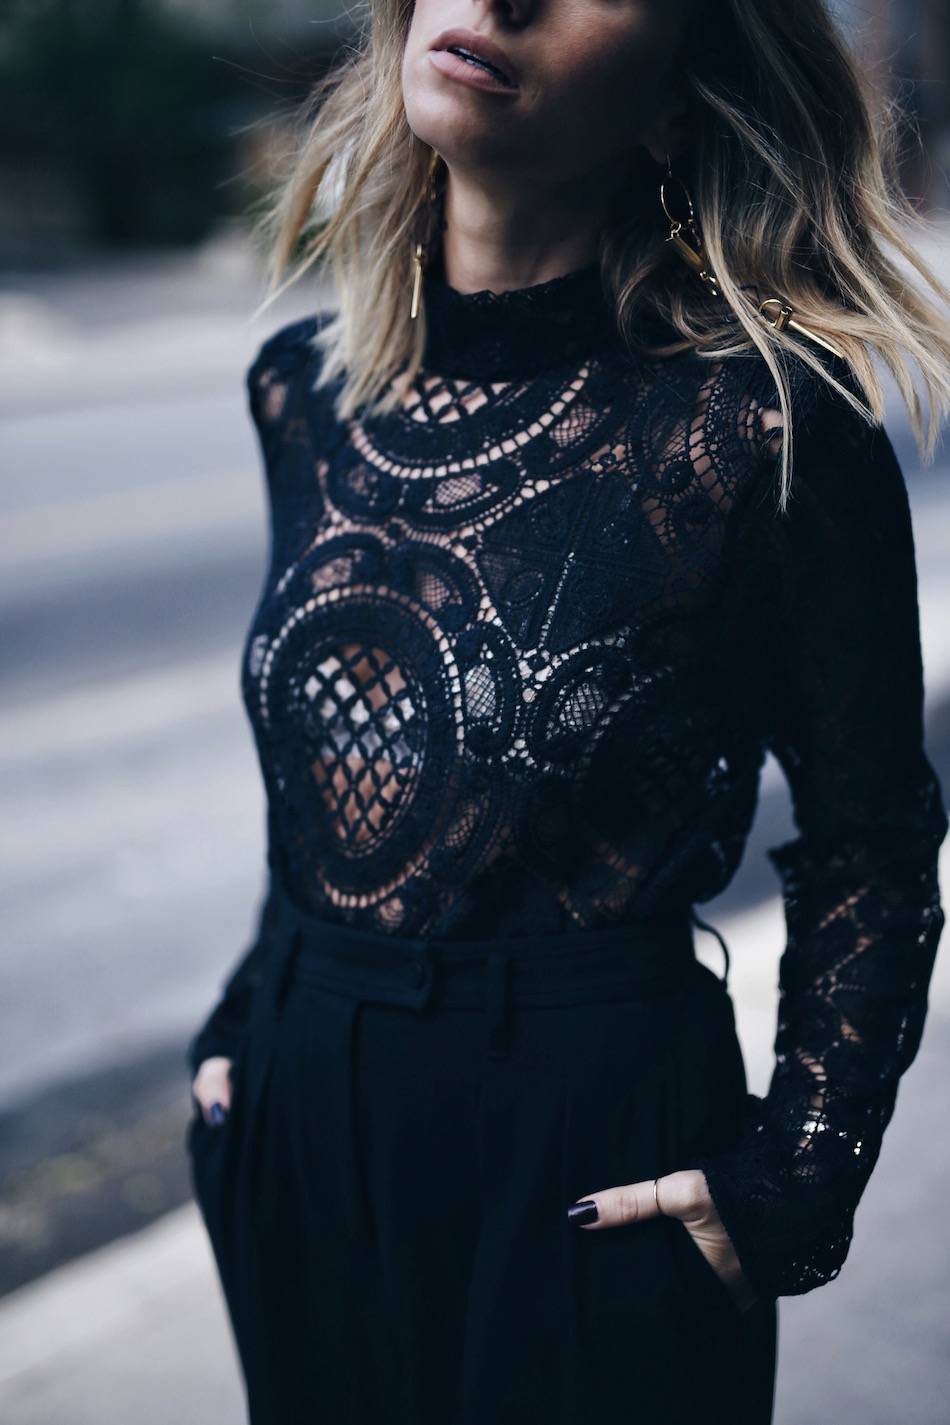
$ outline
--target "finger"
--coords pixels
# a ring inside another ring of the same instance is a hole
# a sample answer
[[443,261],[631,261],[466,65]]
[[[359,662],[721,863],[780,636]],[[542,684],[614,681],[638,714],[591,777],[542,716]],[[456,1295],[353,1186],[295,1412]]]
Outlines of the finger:
[[206,1122],[212,1126],[216,1126],[222,1122],[230,1110],[230,1105],[215,1093],[210,1093],[205,1090],[200,1093],[193,1091],[193,1099],[198,1111]]
[[228,1116],[231,1107],[229,1099],[214,1092],[204,1094],[198,1101],[199,1107],[206,1122],[215,1127],[220,1126]]
[[213,1126],[219,1126],[225,1119],[231,1107],[232,1087],[230,1075],[231,1060],[223,1056],[216,1056],[203,1062],[192,1086],[192,1092],[207,1122]]
[[649,1180],[605,1189],[588,1195],[570,1206],[567,1211],[570,1220],[587,1229],[595,1229],[631,1225],[659,1215],[654,1195],[653,1181]]

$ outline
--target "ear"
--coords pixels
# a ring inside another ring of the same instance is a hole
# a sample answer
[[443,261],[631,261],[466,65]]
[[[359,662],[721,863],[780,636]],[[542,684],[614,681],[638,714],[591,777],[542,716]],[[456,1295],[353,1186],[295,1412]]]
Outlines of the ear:
[[675,91],[666,98],[643,133],[641,142],[655,162],[665,165],[668,153],[672,160],[688,146],[690,136],[687,99],[681,92]]

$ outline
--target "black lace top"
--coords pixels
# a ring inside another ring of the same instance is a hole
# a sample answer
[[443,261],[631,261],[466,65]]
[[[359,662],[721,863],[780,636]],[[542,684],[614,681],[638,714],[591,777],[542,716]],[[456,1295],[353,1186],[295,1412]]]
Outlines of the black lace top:
[[[389,416],[339,423],[332,410],[333,385],[314,391],[321,356],[313,338],[326,313],[285,327],[263,345],[247,376],[271,504],[271,560],[245,645],[241,679],[268,795],[270,848],[302,905],[323,917],[398,935],[480,938],[614,925],[715,896],[729,883],[743,852],[767,748],[780,760],[793,793],[798,836],[769,851],[784,891],[788,943],[781,960],[775,1068],[766,1098],[749,1094],[745,1133],[730,1151],[680,1166],[700,1166],[748,1278],[763,1297],[805,1292],[837,1275],[849,1247],[854,1210],[878,1155],[900,1077],[917,1053],[941,924],[936,855],[948,827],[939,783],[922,747],[922,680],[914,551],[905,483],[886,432],[868,426],[812,371],[793,369],[795,493],[785,516],[776,510],[778,436],[761,418],[777,399],[761,358],[631,356],[621,344],[594,264],[540,285],[501,294],[455,292],[435,269],[427,274],[428,354],[406,404]],[[269,941],[266,897],[255,936],[189,1051],[190,1062],[234,1049]]]

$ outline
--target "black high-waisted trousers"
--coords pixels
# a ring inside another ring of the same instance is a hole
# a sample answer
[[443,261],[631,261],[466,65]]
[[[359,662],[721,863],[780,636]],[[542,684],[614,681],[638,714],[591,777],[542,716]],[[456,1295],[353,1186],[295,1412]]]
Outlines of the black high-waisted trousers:
[[679,1220],[665,1215],[624,1227],[584,1230],[567,1220],[567,1206],[592,1191],[654,1178],[686,1166],[688,1153],[729,1144],[739,1121],[747,1083],[726,982],[696,959],[689,918],[631,929],[480,943],[398,940],[309,919],[285,899],[283,929],[232,1069],[232,1108],[223,1126],[210,1126],[195,1107],[187,1135],[195,1193],[213,1248],[244,1377],[251,1425],[695,1425],[767,1425],[772,1416],[777,1314],[774,1299],[742,1312]]

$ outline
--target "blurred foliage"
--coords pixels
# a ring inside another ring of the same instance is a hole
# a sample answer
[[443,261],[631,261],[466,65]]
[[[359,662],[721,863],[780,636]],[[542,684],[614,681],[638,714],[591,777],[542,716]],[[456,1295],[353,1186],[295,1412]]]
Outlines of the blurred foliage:
[[264,104],[235,63],[221,62],[212,51],[207,33],[179,10],[170,12],[155,0],[4,0],[0,8],[0,89],[4,94],[4,117],[0,131],[0,157],[6,164],[35,163],[69,175],[87,213],[93,241],[114,245],[153,242],[181,243],[199,239],[219,215],[243,210],[247,194],[239,175],[240,158],[234,131],[260,113]]

